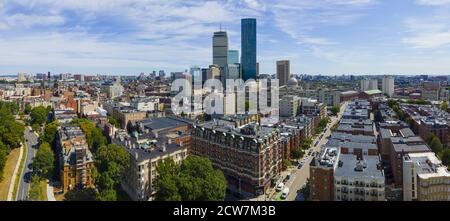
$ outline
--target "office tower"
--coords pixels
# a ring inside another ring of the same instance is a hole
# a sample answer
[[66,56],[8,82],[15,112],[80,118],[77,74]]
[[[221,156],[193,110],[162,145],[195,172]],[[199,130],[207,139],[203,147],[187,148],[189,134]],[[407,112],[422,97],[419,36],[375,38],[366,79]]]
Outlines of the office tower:
[[239,63],[239,51],[237,50],[229,50],[228,53],[228,64],[232,64]]
[[201,85],[202,83],[202,73],[200,68],[196,66],[195,66],[190,69],[190,73],[193,79],[193,85],[196,84]]
[[26,81],[25,73],[18,73],[18,78],[17,76],[18,82],[20,82]]
[[159,77],[164,78],[165,76],[165,71],[164,70],[160,70],[159,73]]
[[47,79],[47,80],[51,80],[51,76],[50,72],[48,72]]
[[289,80],[290,72],[290,61],[288,60],[280,60],[282,61],[277,61],[277,67],[276,71],[277,75],[277,79],[279,80],[279,86],[283,86],[286,85],[287,81]]
[[378,80],[376,79],[362,79],[361,82],[361,91],[376,90],[378,89]]
[[242,76],[244,81],[251,79],[257,79],[257,72],[256,55],[257,51],[256,26],[256,19],[252,18],[246,18],[241,20],[241,56]]
[[228,62],[228,40],[227,33],[223,31],[218,31],[220,32],[214,32],[213,39],[213,64],[217,65],[223,70],[225,66]]
[[209,69],[207,68],[203,68],[201,69],[202,77],[202,83],[203,85],[208,78],[206,77],[208,77],[208,73]]
[[212,79],[219,79],[220,81],[220,67],[217,65],[210,65],[209,68],[207,75],[207,80]]
[[394,95],[394,88],[395,90],[394,83],[394,78],[391,76],[384,76],[382,80],[382,89],[383,93],[387,94],[390,98],[391,97]]

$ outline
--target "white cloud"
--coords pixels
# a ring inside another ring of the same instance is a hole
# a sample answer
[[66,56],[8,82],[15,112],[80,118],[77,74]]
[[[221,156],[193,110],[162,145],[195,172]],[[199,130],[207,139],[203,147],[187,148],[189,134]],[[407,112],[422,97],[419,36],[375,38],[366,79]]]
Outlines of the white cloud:
[[402,42],[416,49],[434,49],[446,46],[450,46],[450,16],[445,14],[435,14],[427,18],[410,18],[406,19],[404,23],[407,30],[406,32],[408,35],[402,38]]
[[56,15],[31,15],[19,14],[15,14],[11,16],[10,16],[5,19],[7,24],[9,24],[9,26],[23,26],[27,27],[36,26],[45,26],[58,25],[63,24],[65,20],[62,16]]
[[436,6],[446,5],[450,5],[450,0],[417,0],[417,4],[421,5]]

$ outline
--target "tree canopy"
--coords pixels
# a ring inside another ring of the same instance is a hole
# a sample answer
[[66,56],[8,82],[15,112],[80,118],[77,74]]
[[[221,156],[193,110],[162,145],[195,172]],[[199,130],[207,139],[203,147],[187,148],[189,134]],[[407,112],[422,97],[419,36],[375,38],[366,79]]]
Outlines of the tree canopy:
[[85,135],[89,147],[94,151],[95,153],[98,148],[107,144],[107,142],[106,138],[103,134],[102,130],[101,129],[96,127],[94,122],[91,121],[87,119],[76,119],[72,121],[72,124],[78,125],[81,129]]
[[42,175],[43,176],[48,176],[53,171],[54,165],[54,154],[51,148],[49,143],[45,142],[40,145],[35,157],[33,161],[33,168],[35,171],[39,171]]
[[337,115],[340,111],[340,107],[341,109],[340,105],[336,105],[331,108],[331,113],[332,111],[333,115]]
[[44,129],[44,133],[42,137],[42,141],[45,142],[49,143],[52,147],[54,144],[54,143],[58,129],[59,125],[60,124],[56,121],[54,121],[46,125]]
[[3,176],[3,170],[6,163],[7,157],[10,152],[10,150],[16,148],[20,147],[21,143],[23,139],[23,134],[25,127],[23,124],[16,121],[13,115],[18,113],[18,107],[16,103],[12,102],[6,102],[0,101],[0,123],[1,121],[0,128],[0,181]]
[[157,192],[156,196],[157,200],[168,201],[177,201],[181,200],[194,201],[215,201],[224,200],[227,183],[223,173],[219,170],[213,169],[211,161],[206,158],[195,156],[190,156],[180,165],[176,165],[172,159],[167,159],[159,163],[157,167],[157,171],[159,176],[157,180]]
[[49,111],[46,107],[40,106],[33,108],[30,113],[31,122],[32,126],[34,124],[43,125],[47,120],[47,116],[49,112]]
[[98,188],[100,193],[99,196],[100,200],[112,201],[117,199],[117,195],[116,190],[124,176],[125,171],[129,168],[130,164],[130,156],[126,150],[114,144],[110,144],[107,146],[101,146],[97,151],[95,155],[95,162],[98,173],[95,173]]

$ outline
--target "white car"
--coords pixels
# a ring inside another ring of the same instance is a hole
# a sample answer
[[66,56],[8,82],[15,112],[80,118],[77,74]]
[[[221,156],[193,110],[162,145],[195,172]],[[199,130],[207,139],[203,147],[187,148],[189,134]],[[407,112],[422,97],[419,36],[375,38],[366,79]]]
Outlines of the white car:
[[282,181],[281,183],[278,184],[276,188],[277,193],[278,192],[282,191],[285,185]]

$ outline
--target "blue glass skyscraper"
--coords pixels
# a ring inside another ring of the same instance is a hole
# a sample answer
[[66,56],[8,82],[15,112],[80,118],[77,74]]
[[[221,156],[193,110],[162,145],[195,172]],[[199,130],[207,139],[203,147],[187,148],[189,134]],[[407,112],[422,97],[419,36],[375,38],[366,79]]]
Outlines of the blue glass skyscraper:
[[241,20],[241,57],[242,77],[244,81],[251,79],[255,79],[256,81],[257,75],[257,64],[256,59],[257,48],[256,43],[257,45],[256,32],[256,19],[252,18],[246,18]]

